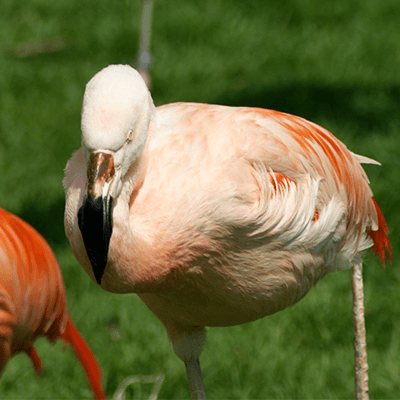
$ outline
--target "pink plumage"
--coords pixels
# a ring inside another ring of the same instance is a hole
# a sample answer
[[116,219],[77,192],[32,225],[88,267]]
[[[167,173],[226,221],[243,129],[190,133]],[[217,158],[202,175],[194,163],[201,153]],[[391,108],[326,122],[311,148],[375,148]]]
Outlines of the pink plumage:
[[189,103],[176,103],[155,108],[148,90],[137,72],[128,66],[113,65],[101,70],[87,85],[82,108],[82,147],[69,160],[64,181],[66,191],[65,230],[75,256],[90,277],[108,291],[118,293],[135,292],[163,323],[177,355],[185,362],[192,398],[205,398],[198,359],[205,340],[205,327],[234,325],[251,321],[276,312],[296,303],[322,278],[331,272],[361,264],[362,251],[372,246],[383,262],[391,253],[387,226],[379,207],[373,199],[366,175],[360,164],[377,162],[351,152],[327,130],[302,118],[270,110]]
[[1,374],[10,358],[20,352],[25,352],[30,358],[38,376],[41,376],[42,362],[34,346],[34,341],[40,336],[44,336],[51,342],[61,339],[72,347],[83,367],[86,373],[93,393],[96,399],[105,399],[101,377],[101,369],[89,347],[74,325],[68,312],[64,285],[61,272],[56,259],[50,247],[44,239],[37,231],[24,221],[16,216],[0,208],[0,369]]

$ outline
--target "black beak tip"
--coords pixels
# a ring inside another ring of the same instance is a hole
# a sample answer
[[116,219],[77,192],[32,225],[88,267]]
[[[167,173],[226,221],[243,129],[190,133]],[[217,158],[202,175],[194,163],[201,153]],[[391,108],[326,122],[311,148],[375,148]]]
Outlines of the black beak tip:
[[111,211],[109,207],[104,207],[103,200],[102,198],[95,199],[91,197],[87,197],[84,201],[78,212],[78,223],[87,254],[90,261],[97,284],[101,285],[101,281],[103,276],[108,259],[108,254],[109,244],[112,232],[112,224]]
[[104,267],[102,271],[100,273],[101,269],[93,267],[93,263],[91,261],[95,278],[98,285],[101,285],[101,281],[104,273]]

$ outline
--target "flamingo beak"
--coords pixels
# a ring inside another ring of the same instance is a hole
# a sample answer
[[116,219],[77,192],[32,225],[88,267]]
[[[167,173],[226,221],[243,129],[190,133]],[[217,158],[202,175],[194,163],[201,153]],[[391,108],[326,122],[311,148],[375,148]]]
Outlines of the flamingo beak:
[[114,187],[118,184],[119,176],[114,167],[114,160],[111,154],[100,152],[95,152],[90,155],[87,172],[87,191],[84,198],[83,203],[78,212],[78,223],[82,236],[88,257],[91,263],[96,281],[100,285],[108,259],[108,252],[113,226],[112,210]]

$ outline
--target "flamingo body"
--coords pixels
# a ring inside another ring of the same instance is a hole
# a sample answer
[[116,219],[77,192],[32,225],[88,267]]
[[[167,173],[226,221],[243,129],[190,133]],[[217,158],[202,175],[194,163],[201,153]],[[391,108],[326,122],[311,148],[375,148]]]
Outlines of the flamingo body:
[[0,208],[0,369],[1,374],[10,358],[20,352],[25,352],[32,361],[36,372],[40,377],[42,368],[42,362],[33,344],[37,337],[44,336],[52,343],[61,338],[66,344],[70,344],[84,368],[95,397],[101,399],[105,398],[101,381],[101,370],[92,352],[74,325],[68,313],[66,296],[62,275],[55,257],[50,247],[44,239],[37,231],[24,221],[16,216]]
[[[143,81],[133,69],[127,66],[110,66],[97,74],[87,85],[82,112],[82,146],[68,162],[64,183],[66,190],[65,228],[75,256],[90,277],[108,291],[118,293],[135,292],[164,324],[178,356],[186,363],[188,375],[192,374],[192,361],[197,360],[205,339],[203,327],[241,324],[272,314],[296,303],[323,277],[333,271],[351,267],[361,256],[363,249],[373,246],[383,262],[391,252],[386,223],[369,187],[368,178],[359,163],[378,163],[349,151],[344,144],[323,128],[301,118],[270,110],[189,103],[170,104],[155,108]],[[106,251],[99,251],[92,237],[93,204],[100,199],[112,199],[112,209],[102,208],[102,220],[112,231]],[[199,376],[191,388],[192,394],[203,390],[198,366],[194,366]]]

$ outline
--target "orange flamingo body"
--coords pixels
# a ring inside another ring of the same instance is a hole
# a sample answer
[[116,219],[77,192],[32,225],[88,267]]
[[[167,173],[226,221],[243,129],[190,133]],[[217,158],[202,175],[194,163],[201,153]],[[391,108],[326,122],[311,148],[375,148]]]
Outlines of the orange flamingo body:
[[109,66],[98,73],[87,85],[82,108],[82,146],[68,162],[64,183],[66,191],[65,230],[75,256],[90,277],[108,291],[118,293],[135,292],[164,324],[176,354],[185,362],[192,398],[205,398],[198,358],[205,340],[205,327],[241,324],[272,314],[296,303],[322,278],[331,272],[361,264],[361,251],[372,246],[383,262],[391,253],[386,223],[368,185],[368,178],[359,163],[379,163],[349,151],[344,144],[323,128],[301,118],[270,110],[189,103],[176,103],[155,108],[148,90],[136,71],[127,66]]
[[92,391],[96,398],[105,399],[101,378],[101,370],[91,350],[74,325],[68,312],[65,290],[61,272],[56,259],[50,247],[44,239],[37,231],[24,221],[16,216],[0,208],[0,260],[1,264],[0,273],[0,376],[11,356],[24,351],[31,359],[37,375],[41,376],[42,362],[33,344],[37,337],[44,336],[52,343],[61,338],[65,344],[70,344],[86,372]]

